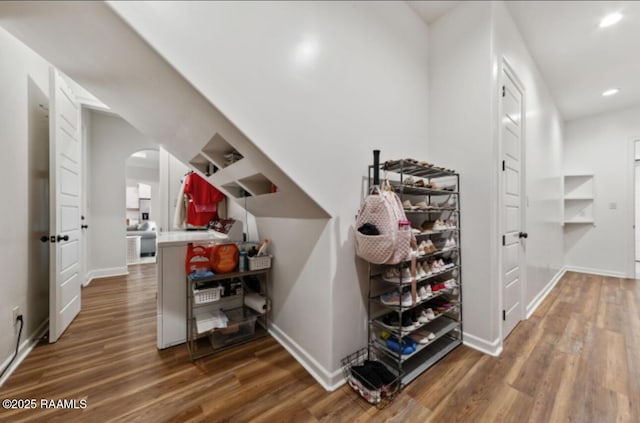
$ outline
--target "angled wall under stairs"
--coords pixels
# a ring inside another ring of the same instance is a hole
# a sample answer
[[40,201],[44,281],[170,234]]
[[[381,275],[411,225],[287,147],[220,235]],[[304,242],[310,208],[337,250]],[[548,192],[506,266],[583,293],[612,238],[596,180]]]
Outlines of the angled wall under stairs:
[[[98,98],[140,131],[155,140],[176,157],[192,166],[229,197],[258,217],[303,218],[330,218],[329,213],[295,183],[285,172],[260,150],[231,122],[103,2],[3,2],[0,6],[0,24],[22,41]],[[223,156],[234,150],[244,158],[225,168]]]

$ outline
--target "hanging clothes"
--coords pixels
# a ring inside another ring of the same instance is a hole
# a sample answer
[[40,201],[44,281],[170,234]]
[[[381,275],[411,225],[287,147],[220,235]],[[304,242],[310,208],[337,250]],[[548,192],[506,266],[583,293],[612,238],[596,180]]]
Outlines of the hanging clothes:
[[212,220],[217,220],[219,205],[225,198],[224,194],[219,191],[206,180],[196,173],[190,173],[185,176],[179,195],[174,220],[174,227],[179,228],[206,228]]

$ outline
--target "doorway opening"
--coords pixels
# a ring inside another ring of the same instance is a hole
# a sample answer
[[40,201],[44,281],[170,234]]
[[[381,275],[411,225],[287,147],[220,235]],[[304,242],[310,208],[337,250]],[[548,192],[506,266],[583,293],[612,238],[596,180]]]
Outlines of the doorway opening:
[[127,158],[125,167],[126,177],[126,205],[125,216],[127,228],[126,234],[127,256],[127,265],[132,265],[150,263],[155,263],[157,250],[157,222],[160,215],[160,203],[159,150],[146,149],[135,152]]

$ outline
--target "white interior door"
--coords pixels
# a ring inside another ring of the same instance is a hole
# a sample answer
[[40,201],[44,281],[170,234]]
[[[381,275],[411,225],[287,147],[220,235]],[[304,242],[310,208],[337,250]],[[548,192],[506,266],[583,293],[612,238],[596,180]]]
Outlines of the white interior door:
[[522,275],[523,271],[524,247],[522,239],[527,236],[523,231],[523,209],[522,205],[523,191],[523,147],[523,125],[522,118],[523,94],[507,71],[503,71],[503,80],[501,114],[500,118],[501,134],[502,178],[501,207],[502,235],[501,259],[502,267],[501,271],[502,287],[503,325],[502,331],[503,339],[507,337],[521,319],[523,315],[522,292],[523,280]]
[[52,237],[50,260],[50,276],[49,341],[55,343],[79,312],[81,304],[80,260],[81,151],[80,122],[80,110],[74,95],[58,71],[52,68],[50,72],[50,230]]
[[[635,226],[635,261],[640,263],[640,161],[637,157],[635,160],[635,200],[635,220],[634,224]],[[638,143],[636,140],[636,151]]]

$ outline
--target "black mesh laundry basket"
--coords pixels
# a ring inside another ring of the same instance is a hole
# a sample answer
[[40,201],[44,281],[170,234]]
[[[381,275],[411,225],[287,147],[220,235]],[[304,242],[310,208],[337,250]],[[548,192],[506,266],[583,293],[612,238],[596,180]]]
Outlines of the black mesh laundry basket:
[[[397,370],[380,360],[373,349],[363,348],[347,356],[341,360],[342,368],[344,377],[348,385],[364,399],[368,402],[382,408],[388,404],[399,391],[401,383],[401,375],[397,374]],[[364,368],[367,361],[373,361],[379,363],[378,366],[382,365],[393,377],[387,380],[387,383],[380,385],[380,379],[376,380],[376,376],[371,376],[371,369]]]

